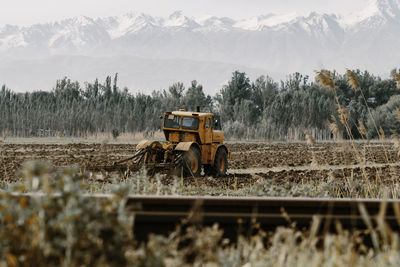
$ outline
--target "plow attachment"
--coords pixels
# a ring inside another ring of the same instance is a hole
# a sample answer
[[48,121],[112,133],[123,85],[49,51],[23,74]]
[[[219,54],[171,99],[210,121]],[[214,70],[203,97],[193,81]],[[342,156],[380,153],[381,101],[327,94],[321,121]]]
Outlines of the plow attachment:
[[135,154],[132,156],[116,162],[111,165],[105,166],[90,166],[86,167],[86,170],[91,171],[105,171],[109,172],[118,171],[125,171],[136,172],[142,169],[146,169],[150,175],[154,175],[156,173],[162,173],[170,175],[179,175],[182,173],[194,175],[190,170],[190,157],[186,156],[187,152],[175,150],[173,146],[169,144],[162,144],[156,141],[149,141],[145,140],[137,145]]

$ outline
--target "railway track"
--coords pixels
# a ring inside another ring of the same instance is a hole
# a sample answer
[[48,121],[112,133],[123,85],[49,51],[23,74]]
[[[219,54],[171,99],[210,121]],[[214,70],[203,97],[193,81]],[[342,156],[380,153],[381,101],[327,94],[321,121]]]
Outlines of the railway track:
[[[383,219],[392,230],[400,231],[400,199],[338,199],[316,198],[277,198],[255,197],[222,197],[174,196],[130,195],[127,200],[127,208],[135,214],[134,227],[135,238],[139,241],[146,240],[149,233],[166,235],[175,229],[176,225],[212,225],[216,223],[224,230],[224,235],[232,240],[236,239],[239,233],[244,235],[253,233],[255,223],[262,229],[266,231],[273,231],[276,227],[294,225],[299,229],[308,228],[314,217],[320,218],[320,230],[324,232],[335,232],[336,222],[340,222],[342,228],[362,230],[367,229],[366,218],[371,222],[372,228],[377,225],[378,218]],[[110,198],[114,195],[104,194],[88,194],[84,197],[96,199]],[[13,196],[18,197],[22,196],[37,197],[42,194],[30,193],[26,194],[14,193]],[[52,195],[57,199],[57,195]]]
[[241,234],[247,234],[251,232],[251,224],[258,223],[261,229],[268,231],[282,225],[287,226],[294,222],[298,229],[309,227],[315,215],[321,219],[321,231],[335,231],[336,222],[340,222],[344,229],[367,229],[365,218],[362,213],[367,214],[373,225],[376,225],[378,216],[383,217],[388,226],[395,230],[399,230],[400,220],[400,200],[344,199],[298,198],[269,198],[247,197],[189,197],[169,196],[165,197],[155,196],[131,196],[128,201],[129,205],[139,205],[140,209],[136,211],[135,224],[136,237],[140,240],[145,239],[148,233],[166,234],[174,229],[175,225],[186,219],[191,224],[210,225],[216,223],[224,230],[225,236],[234,239],[238,234],[239,229],[243,229]]

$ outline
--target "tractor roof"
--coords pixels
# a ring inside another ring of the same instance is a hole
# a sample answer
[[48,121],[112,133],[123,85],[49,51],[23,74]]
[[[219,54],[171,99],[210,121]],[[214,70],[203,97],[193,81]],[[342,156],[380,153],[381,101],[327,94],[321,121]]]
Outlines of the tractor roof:
[[208,116],[212,115],[214,114],[210,113],[194,112],[186,111],[174,111],[170,112],[166,112],[166,114],[170,114],[180,116],[188,116],[192,117],[193,116],[197,116],[201,117],[204,116]]

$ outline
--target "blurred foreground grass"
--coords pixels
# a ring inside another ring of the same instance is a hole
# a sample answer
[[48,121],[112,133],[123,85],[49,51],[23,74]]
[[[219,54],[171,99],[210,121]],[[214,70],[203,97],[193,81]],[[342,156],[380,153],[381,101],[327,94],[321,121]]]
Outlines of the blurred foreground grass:
[[[105,185],[102,190],[111,193],[113,197],[109,199],[90,199],[83,195],[92,190],[88,184],[88,177],[81,173],[78,168],[54,169],[46,163],[32,162],[26,163],[21,172],[24,178],[24,183],[10,184],[0,192],[0,266],[296,266],[396,266],[400,261],[400,248],[399,234],[387,228],[374,229],[374,238],[378,240],[372,249],[363,245],[363,238],[371,238],[369,231],[343,231],[337,224],[338,234],[318,235],[320,223],[316,217],[309,229],[300,231],[292,227],[279,227],[274,233],[266,233],[256,228],[256,234],[251,236],[239,236],[235,244],[223,238],[223,232],[216,224],[212,227],[188,227],[183,230],[184,223],[168,236],[151,235],[146,243],[138,244],[133,235],[134,213],[128,211],[125,205],[128,193],[153,193],[166,194],[181,193],[189,189],[181,187],[178,180],[168,189],[161,185],[157,177],[152,180],[135,178],[125,180],[120,183]],[[39,192],[36,197],[12,196],[12,192]]]

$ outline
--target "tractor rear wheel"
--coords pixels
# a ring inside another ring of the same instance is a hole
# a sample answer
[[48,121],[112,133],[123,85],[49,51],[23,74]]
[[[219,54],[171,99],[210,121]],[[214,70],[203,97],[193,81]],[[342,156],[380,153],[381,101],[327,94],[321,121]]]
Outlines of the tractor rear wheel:
[[188,151],[184,153],[184,170],[185,176],[200,176],[201,172],[201,166],[202,168],[201,161],[201,154],[198,148],[192,146]]

